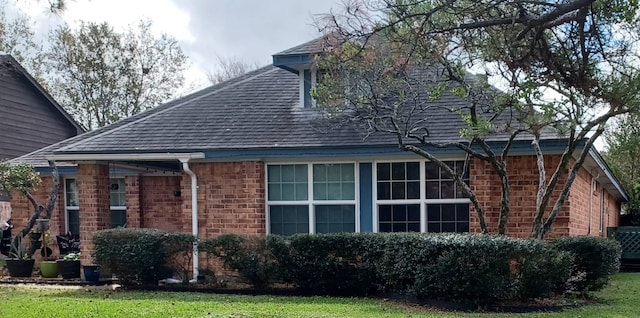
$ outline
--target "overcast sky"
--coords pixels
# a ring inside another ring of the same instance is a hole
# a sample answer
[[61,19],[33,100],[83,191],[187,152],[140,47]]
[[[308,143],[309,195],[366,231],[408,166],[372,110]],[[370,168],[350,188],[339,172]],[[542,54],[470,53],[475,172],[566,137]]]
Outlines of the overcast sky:
[[77,0],[69,1],[68,8],[60,17],[46,13],[46,1],[23,0],[17,2],[22,11],[33,18],[39,33],[46,33],[55,25],[64,21],[73,26],[80,20],[100,22],[106,21],[117,28],[123,28],[144,18],[152,19],[154,26],[154,31],[167,33],[179,40],[184,51],[190,58],[192,66],[188,73],[188,81],[204,82],[206,72],[215,69],[216,56],[229,58],[234,57],[251,63],[268,64],[271,60],[271,55],[317,37],[319,33],[313,23],[314,15],[326,13],[341,6],[341,0]]

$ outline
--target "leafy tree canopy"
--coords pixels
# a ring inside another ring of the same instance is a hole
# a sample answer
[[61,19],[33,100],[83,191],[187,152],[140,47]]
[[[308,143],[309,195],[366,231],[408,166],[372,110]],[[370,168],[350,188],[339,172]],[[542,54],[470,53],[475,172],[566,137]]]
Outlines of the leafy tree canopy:
[[[313,94],[329,119],[340,122],[360,123],[364,134],[387,133],[396,135],[401,148],[422,155],[453,175],[453,171],[426,150],[424,146],[457,148],[491,166],[501,179],[501,205],[497,232],[506,234],[510,206],[507,158],[512,142],[523,135],[533,141],[532,148],[537,157],[539,181],[532,235],[539,238],[545,237],[568,196],[572,184],[595,140],[602,134],[609,119],[640,109],[640,77],[637,50],[637,0],[571,0],[549,1],[505,0],[372,0],[348,2],[343,10],[326,16],[318,22],[326,34],[327,47],[315,66],[325,74]],[[434,111],[454,111],[467,126],[460,131],[460,139],[444,142],[435,138],[437,132],[431,131],[429,114]],[[566,139],[566,147],[556,167],[546,162],[539,140],[559,137]],[[470,198],[484,232],[490,231],[484,219],[484,208],[470,188],[464,186],[460,177],[453,177]],[[452,96],[465,99],[467,104],[442,106],[430,102]],[[489,143],[490,137],[502,135],[509,142],[499,149]],[[472,75],[469,69],[481,75]]]

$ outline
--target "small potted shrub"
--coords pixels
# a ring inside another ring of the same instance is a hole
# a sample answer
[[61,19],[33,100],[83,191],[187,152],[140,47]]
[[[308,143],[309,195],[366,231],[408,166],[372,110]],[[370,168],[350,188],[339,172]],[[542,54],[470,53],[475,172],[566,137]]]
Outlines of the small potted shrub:
[[9,255],[11,257],[6,260],[6,265],[10,276],[15,277],[30,277],[32,273],[35,261],[30,257],[33,256],[29,253],[29,249],[25,242],[23,237],[19,234],[13,241]]
[[65,279],[69,279],[80,278],[80,253],[69,253],[63,257],[63,259],[57,261],[59,271],[61,276]]

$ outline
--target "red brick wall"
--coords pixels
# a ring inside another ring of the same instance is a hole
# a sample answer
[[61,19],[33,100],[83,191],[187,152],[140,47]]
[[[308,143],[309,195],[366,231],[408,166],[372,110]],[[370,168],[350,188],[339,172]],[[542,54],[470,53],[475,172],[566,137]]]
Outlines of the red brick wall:
[[185,195],[176,196],[176,192],[180,191],[181,183],[181,176],[169,176],[165,177],[141,177],[140,188],[143,194],[143,219],[142,226],[148,228],[154,228],[171,232],[179,232],[184,230],[182,222],[182,200],[186,200]]
[[94,232],[111,227],[110,212],[110,189],[109,170],[107,165],[97,164],[80,164],[78,167],[78,175],[77,179],[79,194],[80,220],[80,235],[82,258],[83,264],[91,263],[91,252],[93,251],[92,236]]
[[[586,235],[605,236],[607,226],[617,226],[619,205],[613,197],[605,191],[605,203],[603,209],[603,233],[600,233],[600,211],[602,192],[601,186],[597,184],[597,190],[591,194],[591,175],[583,168],[574,182],[569,196],[551,229],[548,238],[571,235]],[[517,156],[508,158],[507,165],[509,177],[511,205],[507,234],[511,236],[524,238],[530,237],[536,205],[536,196],[538,185],[538,172],[535,156]],[[485,209],[487,223],[491,232],[496,232],[500,208],[500,186],[499,179],[490,164],[475,158],[471,165],[471,171],[470,180],[472,188],[478,196],[480,201]],[[566,170],[554,191],[545,215],[545,220],[559,195],[567,176]],[[545,157],[547,180],[551,177],[560,159],[559,155]],[[472,210],[471,219],[472,232],[480,232],[478,219]],[[591,220],[591,231],[589,231],[589,220]],[[589,215],[591,203],[591,218]]]
[[[265,210],[264,164],[260,162],[252,162],[214,163],[206,163],[190,164],[190,168],[196,175],[198,179],[198,197],[199,229],[200,239],[228,233],[245,234],[265,234],[266,230],[264,208]],[[191,232],[191,177],[184,172],[181,182],[182,202],[182,218],[183,232]]]
[[[605,189],[604,194],[604,202],[603,199],[603,190],[600,184],[596,184],[595,189],[592,189],[592,175],[585,169],[581,169],[576,178],[569,198],[570,204],[572,210],[570,228],[570,235],[579,235],[606,236],[606,228],[610,226],[617,226],[619,221],[619,214],[620,204]],[[602,215],[602,232],[601,229],[601,213]]]
[[[23,228],[34,211],[32,204],[22,195],[15,191],[11,196],[11,202],[12,218],[15,230],[14,229],[15,234]],[[63,179],[60,177],[60,186],[56,203],[50,222],[50,230],[53,236],[63,233],[65,229],[64,196],[64,188]],[[46,205],[49,195],[53,185],[53,180],[52,176],[42,177],[42,181],[40,184],[32,193],[38,204]]]
[[[530,237],[536,206],[536,195],[538,187],[538,170],[535,156],[515,156],[507,158],[507,166],[510,189],[510,215],[507,230],[509,236],[524,238]],[[486,214],[486,222],[491,232],[497,232],[497,228],[500,209],[500,197],[501,193],[499,179],[490,164],[475,158],[471,164],[470,181],[472,189],[477,194]],[[567,203],[559,214],[548,237],[565,236],[569,234],[569,207]],[[554,172],[561,156],[549,156],[545,159],[547,178]],[[479,223],[473,210],[471,216],[472,231],[479,232]],[[560,181],[550,201],[555,202],[566,177],[565,175]],[[552,203],[547,209],[547,214],[551,211]]]

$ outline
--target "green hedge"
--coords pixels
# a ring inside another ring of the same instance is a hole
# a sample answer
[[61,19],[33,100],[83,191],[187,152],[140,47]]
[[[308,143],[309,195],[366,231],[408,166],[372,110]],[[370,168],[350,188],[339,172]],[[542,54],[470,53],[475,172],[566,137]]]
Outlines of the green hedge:
[[206,240],[199,245],[199,250],[219,258],[222,262],[224,267],[228,269],[237,271],[241,279],[255,288],[260,289],[264,289],[268,287],[281,276],[278,264],[271,253],[270,245],[280,244],[284,243],[275,238],[248,236],[243,236],[228,234],[212,238]]
[[184,266],[185,262],[176,260],[179,254],[189,255],[192,249],[192,245],[195,240],[193,236],[179,233],[165,233],[150,229],[117,228],[95,232],[93,238],[94,250],[93,257],[96,263],[108,269],[125,284],[155,284],[160,279],[172,277],[175,271],[182,272],[183,268],[172,268],[171,264],[176,266],[176,262]]
[[311,235],[305,234],[295,235],[287,239],[288,250],[273,253],[281,266],[281,271],[287,281],[291,282],[303,292],[317,294],[344,295],[358,295],[369,294],[377,291],[380,282],[374,265],[379,253],[376,246],[379,241],[377,235],[373,234],[343,233],[345,234],[317,234]]
[[573,291],[583,292],[599,290],[605,287],[610,280],[610,276],[618,271],[620,266],[621,248],[619,243],[615,240],[603,238],[587,236],[579,236],[575,237],[565,237],[554,240],[553,245],[558,249],[572,253],[575,257],[572,267],[571,278],[568,280],[566,288]]
[[502,236],[447,234],[403,234],[385,234],[384,241],[380,246],[382,256],[377,263],[378,272],[383,279],[385,287],[391,291],[423,298],[452,300],[483,305],[500,300],[546,296],[552,294],[568,277],[571,258],[568,254],[554,250],[545,243],[540,241],[514,239]]

